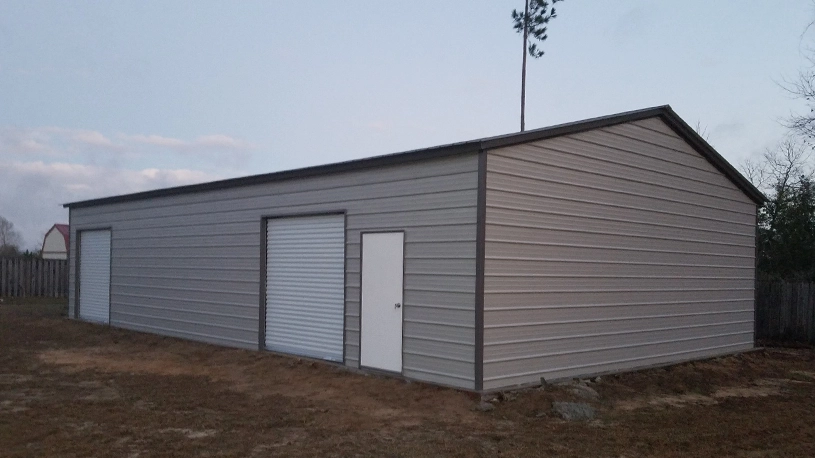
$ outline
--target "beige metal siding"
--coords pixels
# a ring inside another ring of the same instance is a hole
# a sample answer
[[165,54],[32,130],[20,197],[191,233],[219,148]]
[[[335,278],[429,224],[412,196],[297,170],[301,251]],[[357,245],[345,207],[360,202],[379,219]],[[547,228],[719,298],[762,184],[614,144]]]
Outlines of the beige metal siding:
[[755,204],[721,173],[657,118],[488,151],[487,166],[484,326],[484,389],[539,382],[540,378],[557,379],[672,362],[747,349],[753,346],[753,311]]
[[[405,230],[404,374],[411,378],[466,388],[474,388],[475,242],[476,238],[477,154],[432,160],[248,186],[71,209],[71,235],[84,228],[111,226],[113,231],[111,295],[111,323],[115,326],[247,348],[257,348],[261,217],[346,211],[345,365],[359,366],[360,231]],[[71,238],[72,261],[75,248]]]
[[41,255],[43,259],[58,259],[62,260],[67,259],[68,254],[64,236],[59,231],[55,226],[45,236]]

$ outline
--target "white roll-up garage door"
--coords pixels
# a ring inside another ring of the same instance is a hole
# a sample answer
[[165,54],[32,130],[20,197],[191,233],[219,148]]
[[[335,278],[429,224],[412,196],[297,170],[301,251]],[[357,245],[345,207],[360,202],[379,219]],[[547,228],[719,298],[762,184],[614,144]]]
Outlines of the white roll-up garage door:
[[109,323],[110,317],[110,264],[111,232],[107,230],[95,230],[80,232],[79,269],[79,315],[81,319],[98,322]]
[[269,219],[267,224],[266,320],[265,339],[266,348],[270,350],[341,362],[343,357],[344,293],[344,250],[345,242],[344,215],[315,216]]

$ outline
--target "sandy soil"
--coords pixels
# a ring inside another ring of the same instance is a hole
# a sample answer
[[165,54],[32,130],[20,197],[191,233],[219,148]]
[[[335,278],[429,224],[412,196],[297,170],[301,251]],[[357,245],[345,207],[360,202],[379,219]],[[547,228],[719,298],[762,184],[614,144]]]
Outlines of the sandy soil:
[[[815,456],[815,352],[811,349],[772,349],[608,377],[587,384],[601,395],[599,400],[584,400],[566,384],[489,396],[496,408],[486,413],[476,409],[481,399],[473,394],[375,376],[356,374],[331,365],[257,352],[230,349],[66,320],[61,314],[64,307],[43,302],[13,306],[8,299],[0,307],[0,456],[247,456],[515,456],[634,457],[657,456]],[[598,410],[597,418],[587,422],[565,422],[552,412],[552,401],[588,402]]]

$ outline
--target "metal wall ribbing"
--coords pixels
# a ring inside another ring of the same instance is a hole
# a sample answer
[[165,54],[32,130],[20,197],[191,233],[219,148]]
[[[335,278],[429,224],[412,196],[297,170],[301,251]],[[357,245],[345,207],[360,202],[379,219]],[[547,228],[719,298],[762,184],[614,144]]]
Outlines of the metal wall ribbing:
[[[357,367],[359,356],[360,231],[405,229],[404,374],[412,378],[467,388],[473,387],[477,171],[477,154],[465,155],[209,191],[182,194],[71,209],[71,261],[75,260],[75,232],[84,228],[111,226],[113,232],[111,302],[111,325],[245,348],[257,348],[260,266],[260,230],[262,217],[344,211],[347,215],[346,250],[345,364]],[[70,307],[74,305],[74,294],[71,290]]]
[[484,340],[484,389],[539,382],[540,377],[561,378],[626,369],[748,349],[753,345],[753,307],[755,204],[735,185],[658,118],[650,119],[488,151],[487,165]]

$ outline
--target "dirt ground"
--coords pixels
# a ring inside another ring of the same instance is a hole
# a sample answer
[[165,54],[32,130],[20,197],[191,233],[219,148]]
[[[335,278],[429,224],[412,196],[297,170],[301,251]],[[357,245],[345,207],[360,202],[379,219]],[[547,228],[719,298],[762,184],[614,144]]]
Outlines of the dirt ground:
[[[476,410],[481,398],[469,393],[346,371],[334,366],[259,352],[230,349],[66,320],[63,305],[37,301],[18,306],[8,299],[0,305],[0,456],[105,456],[128,457],[167,456],[320,456],[459,456],[670,457],[735,456],[740,457],[815,456],[815,350],[774,348],[709,360],[607,377],[587,385],[600,394],[599,400],[583,400],[569,384],[498,394],[490,412]],[[595,420],[567,422],[552,411],[552,401],[587,401],[598,410]]]

